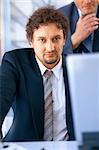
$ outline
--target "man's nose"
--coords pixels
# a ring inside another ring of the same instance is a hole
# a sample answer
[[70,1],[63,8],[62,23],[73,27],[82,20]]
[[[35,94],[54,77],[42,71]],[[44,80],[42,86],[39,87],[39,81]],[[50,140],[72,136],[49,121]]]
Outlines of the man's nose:
[[91,3],[93,1],[91,0],[85,0],[86,3]]
[[54,44],[51,42],[47,42],[46,47],[47,52],[48,51],[52,51],[54,48]]

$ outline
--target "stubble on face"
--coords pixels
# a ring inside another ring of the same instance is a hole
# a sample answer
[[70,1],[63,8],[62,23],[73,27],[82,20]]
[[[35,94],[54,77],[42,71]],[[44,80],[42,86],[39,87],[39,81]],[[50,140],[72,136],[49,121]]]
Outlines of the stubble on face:
[[52,23],[48,23],[50,24],[40,26],[39,29],[35,30],[34,34],[33,35],[32,48],[33,46],[34,50],[36,56],[41,62],[44,66],[50,69],[51,69],[57,65],[60,60],[63,47],[64,43],[65,43],[65,39],[64,38],[62,29],[60,29],[55,25],[57,24]]
[[51,64],[52,65],[53,64],[54,65],[58,63],[60,59],[58,56],[58,54],[56,50],[49,52],[44,52],[43,56],[43,60],[45,64]]
[[83,16],[93,13],[95,13],[97,9],[98,3],[96,0],[93,0],[89,2],[81,0],[82,1],[76,0],[75,1],[75,3],[77,6],[81,11]]

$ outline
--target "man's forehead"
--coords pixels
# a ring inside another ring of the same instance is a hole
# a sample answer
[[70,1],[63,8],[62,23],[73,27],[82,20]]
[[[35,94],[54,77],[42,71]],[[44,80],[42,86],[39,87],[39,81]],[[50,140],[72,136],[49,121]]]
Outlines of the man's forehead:
[[35,29],[34,34],[35,35],[40,35],[41,36],[46,35],[50,35],[50,34],[55,36],[58,35],[59,35],[63,33],[62,29],[58,28],[55,24],[50,24],[46,25],[40,25],[38,29]]
[[51,22],[53,23],[49,23],[41,24],[39,25],[38,30],[40,28],[44,28],[53,27],[59,29],[59,28],[56,22]]

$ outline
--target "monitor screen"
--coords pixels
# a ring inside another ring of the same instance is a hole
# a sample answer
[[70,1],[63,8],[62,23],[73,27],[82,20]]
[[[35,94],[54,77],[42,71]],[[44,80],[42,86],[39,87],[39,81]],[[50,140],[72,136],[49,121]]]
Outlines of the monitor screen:
[[95,53],[93,54],[79,54],[71,55],[67,56],[66,61],[67,65],[68,77],[69,81],[70,93],[72,106],[74,125],[77,142],[82,143],[82,133],[87,132],[99,132],[99,53]]

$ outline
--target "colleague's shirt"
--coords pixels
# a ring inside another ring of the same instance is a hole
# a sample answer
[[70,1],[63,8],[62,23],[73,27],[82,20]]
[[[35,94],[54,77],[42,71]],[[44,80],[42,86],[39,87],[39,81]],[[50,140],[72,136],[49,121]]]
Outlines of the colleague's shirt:
[[[67,140],[68,138],[67,130],[66,125],[66,113],[65,109],[66,107],[66,103],[65,103],[66,101],[65,88],[63,75],[62,62],[62,58],[61,58],[58,64],[52,69],[53,73],[52,77],[51,78],[52,84],[53,106],[53,128],[54,126],[53,133],[53,137],[54,135],[53,140],[56,141],[63,140]],[[39,60],[36,56],[36,59],[38,63],[42,76],[43,76],[44,72],[47,70],[48,70]]]

